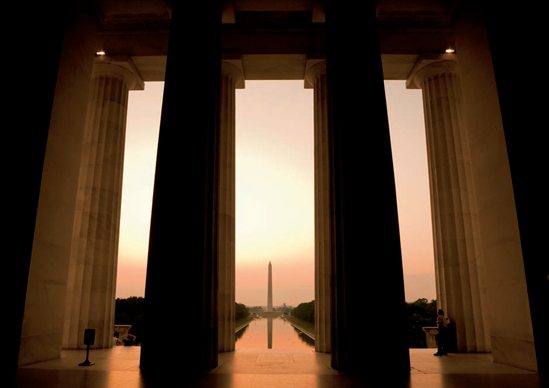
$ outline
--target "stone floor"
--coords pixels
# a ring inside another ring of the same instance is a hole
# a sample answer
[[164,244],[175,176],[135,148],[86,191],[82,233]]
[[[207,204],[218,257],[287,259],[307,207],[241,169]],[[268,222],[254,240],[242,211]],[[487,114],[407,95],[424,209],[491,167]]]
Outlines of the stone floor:
[[98,388],[138,388],[161,387],[263,388],[272,387],[319,388],[329,387],[346,388],[350,387],[429,388],[496,388],[532,388],[549,387],[549,376],[543,376],[523,370],[494,363],[490,354],[453,354],[443,357],[433,357],[434,349],[410,349],[411,373],[404,381],[396,380],[394,376],[381,376],[365,365],[363,376],[353,377],[330,368],[330,356],[306,350],[276,350],[240,349],[233,353],[220,354],[218,368],[194,378],[182,368],[177,374],[177,380],[170,380],[169,383],[145,380],[138,369],[140,347],[117,347],[108,350],[91,350],[89,359],[96,364],[89,367],[77,366],[86,359],[86,351],[64,351],[60,359],[18,369],[15,387],[22,388],[32,387],[51,388],[81,387]]

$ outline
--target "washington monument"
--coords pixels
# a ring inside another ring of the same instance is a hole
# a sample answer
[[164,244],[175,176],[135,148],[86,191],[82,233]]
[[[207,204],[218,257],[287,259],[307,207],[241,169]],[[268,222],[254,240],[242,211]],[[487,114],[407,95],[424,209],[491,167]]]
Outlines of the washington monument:
[[271,262],[269,262],[268,269],[268,287],[267,306],[267,311],[273,311],[272,294],[272,267]]

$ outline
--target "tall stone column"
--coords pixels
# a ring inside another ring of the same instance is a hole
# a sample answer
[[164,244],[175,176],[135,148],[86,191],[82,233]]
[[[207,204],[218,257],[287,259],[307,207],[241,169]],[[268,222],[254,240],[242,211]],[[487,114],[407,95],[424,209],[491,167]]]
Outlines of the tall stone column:
[[[8,170],[17,173],[17,180],[7,179],[11,186],[19,189],[10,194],[18,196],[15,201],[8,200],[15,216],[4,216],[15,221],[10,228],[14,235],[9,234],[4,238],[18,248],[9,272],[12,283],[25,284],[25,293],[18,295],[11,285],[8,306],[4,309],[10,312],[10,321],[17,318],[17,307],[10,304],[15,299],[23,298],[24,315],[20,332],[4,328],[9,338],[16,337],[20,350],[18,356],[18,365],[22,366],[59,358],[62,349],[65,304],[80,168],[91,79],[94,59],[93,54],[97,46],[97,29],[95,15],[91,15],[88,6],[76,1],[73,8],[64,3],[57,8],[34,8],[28,26],[27,33],[36,49],[32,54],[43,59],[43,66],[38,66],[36,76],[39,83],[27,82],[27,78],[19,76],[29,70],[27,66],[19,67],[13,77],[21,80],[17,91],[36,89],[32,110],[19,114],[12,112],[14,116],[24,117],[25,126],[33,129],[33,136],[24,131],[15,131],[18,140],[5,140],[5,144],[11,144],[10,151],[25,159],[25,165]],[[30,228],[31,234],[32,252],[25,250],[25,245],[17,242]],[[26,262],[26,272],[18,275],[16,268]],[[30,63],[26,52],[17,55],[25,63]],[[47,25],[42,19],[46,10],[51,17],[45,18]],[[25,218],[30,225],[19,225]],[[16,96],[11,101],[22,101]]]
[[442,55],[424,55],[418,62],[407,82],[409,88],[422,88],[423,94],[430,186],[438,305],[451,320],[451,331],[455,336],[457,351],[468,352],[483,352],[491,350],[488,326],[485,322],[485,291],[479,228],[468,141],[464,127],[460,82],[456,67],[456,57],[453,53]]
[[114,315],[115,290],[121,205],[123,163],[124,159],[127,107],[129,90],[143,90],[144,83],[128,58],[116,58],[98,57],[94,66],[93,71],[79,180],[66,301],[63,347],[69,349],[86,348],[83,343],[84,329],[95,329],[95,348],[104,348],[112,346]]
[[[352,372],[363,372],[365,366],[382,374],[407,379],[410,369],[406,322],[403,273],[394,174],[376,15],[375,2],[356,2],[350,8],[348,3],[335,0],[326,1],[326,66],[328,101],[328,127],[330,154],[331,281],[331,331],[331,364],[334,369]],[[385,335],[375,335],[380,329],[379,316],[368,309],[368,304],[382,299],[388,311],[382,324]],[[349,78],[350,71],[356,68],[358,56],[368,70],[359,76]],[[375,349],[377,356],[371,357],[370,349]]]
[[[3,216],[10,221],[10,228],[4,239],[17,248],[10,256],[10,296],[4,305],[5,311],[9,311],[10,318],[3,321],[3,331],[10,334],[4,337],[3,348],[5,370],[14,377],[18,365],[20,346],[23,336],[23,320],[31,263],[31,259],[43,170],[45,165],[45,156],[52,115],[52,109],[58,76],[63,69],[60,65],[66,25],[68,19],[68,7],[61,3],[54,4],[36,3],[26,19],[26,34],[33,37],[33,51],[24,45],[25,35],[20,35],[9,40],[15,44],[16,50],[10,49],[10,52],[24,63],[31,65],[37,57],[41,58],[41,65],[32,68],[36,76],[29,80],[27,66],[15,66],[10,73],[18,86],[15,95],[9,99],[26,114],[25,125],[29,128],[33,128],[33,135],[29,136],[28,131],[11,131],[4,139],[5,144],[10,144],[10,153],[25,159],[25,163],[21,163],[15,168],[9,168],[4,179],[12,187],[17,187],[17,190],[4,190],[3,197],[13,211]],[[28,108],[19,103],[26,92],[32,88],[33,94],[32,116],[28,114]],[[49,18],[42,17],[45,11],[50,11]],[[42,80],[40,87],[36,87],[36,79]],[[19,116],[18,111],[11,113]]]
[[[218,2],[173,2],[156,167],[145,291],[144,328],[140,359],[140,368],[148,378],[165,378],[169,381],[181,371],[182,350],[187,348],[192,356],[185,358],[185,370],[197,371],[215,368],[218,363],[218,312],[219,274],[218,269],[219,119],[221,60],[221,10]],[[177,332],[186,336],[180,347],[176,342],[166,340],[163,334],[167,325],[176,324]],[[175,322],[167,321],[169,310],[184,314]],[[186,15],[193,15],[194,23],[186,23]]]
[[223,61],[221,67],[220,95],[219,166],[219,199],[218,222],[218,247],[219,275],[218,318],[219,325],[218,338],[218,348],[219,352],[234,351],[235,347],[235,149],[235,107],[236,101],[235,88],[243,88],[244,82],[242,70],[228,62]]
[[329,353],[331,349],[331,301],[330,288],[331,266],[330,221],[330,162],[329,157],[327,89],[326,74],[326,61],[322,60],[308,68],[305,77],[306,87],[314,87],[314,128],[315,202],[315,351]]
[[[481,7],[482,3],[468,2],[465,14],[458,18],[456,46],[469,41],[472,35],[477,43],[483,26],[486,30],[486,43],[491,52],[486,61],[493,63],[494,77],[483,76],[483,85],[473,80],[479,68],[476,60],[473,65],[475,71],[468,71],[467,86],[497,93],[501,117],[501,129],[505,140],[504,144],[490,137],[491,153],[500,163],[498,178],[507,175],[511,177],[511,184],[503,185],[504,179],[492,180],[491,184],[496,183],[500,186],[491,190],[498,192],[498,206],[492,206],[494,224],[505,226],[499,229],[498,242],[489,245],[494,253],[492,263],[505,270],[508,274],[504,279],[499,271],[490,271],[499,275],[491,282],[498,290],[499,300],[491,297],[489,303],[493,310],[492,319],[493,360],[535,371],[544,375],[549,375],[549,332],[547,328],[547,302],[549,294],[549,260],[540,258],[540,252],[546,252],[547,227],[540,227],[540,220],[547,220],[549,213],[545,204],[547,192],[540,189],[540,179],[531,177],[544,177],[547,173],[546,142],[538,140],[529,129],[546,127],[546,99],[531,98],[539,93],[540,86],[538,82],[517,82],[517,74],[528,74],[531,70],[530,64],[520,55],[508,56],[509,52],[530,52],[541,46],[545,40],[544,25],[545,16],[543,12],[533,13],[527,18],[516,18],[516,8],[509,4],[501,4],[496,7]],[[482,105],[472,99],[467,101],[482,113],[482,120],[475,120],[480,128],[486,122],[493,122],[491,115],[486,115],[487,105],[496,107],[492,110],[497,114],[498,103],[490,104],[491,100],[482,94]],[[510,310],[522,318],[519,323],[515,320],[502,327],[501,322]],[[486,23],[475,23],[476,29],[462,19],[467,15],[471,21],[476,17]],[[503,261],[499,250],[493,249],[494,245],[506,244],[502,251],[509,252]],[[478,45],[468,51],[468,57],[472,59],[482,46]],[[490,230],[495,229],[488,218],[482,223]],[[514,211],[519,225],[512,230],[513,223]],[[509,161],[508,174],[505,162],[505,153]],[[513,20],[513,28],[509,28],[508,20]],[[515,296],[511,305],[508,294]],[[493,265],[485,265],[488,273]],[[486,163],[492,174],[493,166]],[[473,128],[477,134],[479,128]],[[515,351],[520,346],[521,352]]]

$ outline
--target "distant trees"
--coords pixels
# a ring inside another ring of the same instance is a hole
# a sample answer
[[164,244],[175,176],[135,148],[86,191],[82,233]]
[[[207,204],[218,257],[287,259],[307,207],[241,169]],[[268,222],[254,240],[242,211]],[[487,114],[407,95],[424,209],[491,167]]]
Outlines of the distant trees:
[[429,302],[426,298],[421,298],[412,303],[406,303],[407,328],[409,347],[412,348],[426,348],[426,335],[422,328],[425,327],[432,327],[436,326],[437,308],[436,300],[432,300]]
[[314,299],[313,301],[306,303],[302,303],[300,304],[295,308],[291,310],[291,315],[297,318],[301,319],[310,323],[314,324],[315,318],[314,303]]
[[[429,301],[425,298],[421,298],[411,303],[406,303],[406,316],[407,318],[406,325],[408,336],[409,348],[426,348],[426,335],[422,327],[431,327],[436,326],[437,307],[436,300]],[[295,317],[314,324],[315,313],[313,301],[306,303],[301,303],[291,311],[291,315]]]
[[249,309],[243,304],[237,303],[235,301],[235,321],[236,321],[240,319],[248,317],[249,313]]
[[[407,329],[409,346],[412,348],[419,348],[426,347],[426,337],[422,327],[436,326],[437,307],[436,300],[429,301],[425,298],[421,298],[412,303],[406,303]],[[139,343],[142,333],[143,310],[144,298],[134,296],[124,299],[117,298],[115,302],[115,324],[126,325],[126,324],[133,325],[129,332],[136,336],[136,343]],[[295,317],[314,324],[315,313],[313,301],[306,303],[301,303],[295,308],[291,310],[291,315]],[[252,312],[260,312],[264,310],[261,306],[247,307],[243,304],[239,303],[235,303],[235,320],[245,318]],[[283,304],[279,310],[283,311],[287,311],[288,307]]]
[[125,299],[117,298],[115,301],[115,325],[131,325],[130,333],[136,336],[136,343],[139,343],[142,333],[143,310],[144,302],[144,298],[133,296]]
[[[117,298],[115,301],[115,325],[131,325],[130,333],[136,336],[136,343],[140,343],[140,338],[142,334],[143,309],[144,303],[144,298],[133,296],[125,299]],[[248,317],[249,313],[249,309],[243,304],[235,303],[235,321],[239,319]]]

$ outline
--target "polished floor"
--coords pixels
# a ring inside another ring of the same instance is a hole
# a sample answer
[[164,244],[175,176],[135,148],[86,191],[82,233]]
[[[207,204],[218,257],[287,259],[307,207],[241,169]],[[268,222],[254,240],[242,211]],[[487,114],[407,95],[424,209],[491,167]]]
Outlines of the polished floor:
[[[330,366],[330,356],[307,350],[283,350],[239,349],[233,353],[220,354],[218,367],[197,377],[185,370],[184,362],[180,371],[164,374],[170,378],[151,381],[142,376],[138,368],[140,347],[116,347],[112,349],[91,351],[88,359],[96,364],[85,368],[78,365],[86,359],[86,351],[64,351],[61,359],[28,366],[18,370],[15,387],[22,388],[32,387],[51,388],[104,388],[195,387],[228,388],[265,388],[269,387],[322,388],[334,387],[341,388],[357,387],[376,388],[380,387],[399,388],[533,388],[549,388],[549,376],[543,376],[523,370],[494,363],[490,354],[453,354],[443,357],[433,357],[434,349],[410,349],[411,373],[407,378],[399,379],[390,375],[384,376],[365,365],[361,376],[352,376],[333,370]],[[371,357],[376,358],[375,350],[370,350]]]

